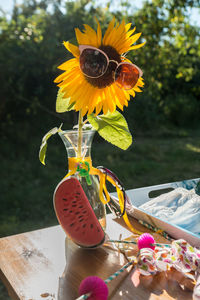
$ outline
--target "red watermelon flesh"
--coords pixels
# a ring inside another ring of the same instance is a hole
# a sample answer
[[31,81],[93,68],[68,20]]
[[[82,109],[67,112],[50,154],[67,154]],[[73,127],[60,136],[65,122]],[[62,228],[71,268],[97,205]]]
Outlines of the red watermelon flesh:
[[57,217],[60,224],[68,236],[77,244],[83,247],[91,248],[92,247],[96,247],[100,245],[104,242],[105,236],[104,232],[90,204],[80,183],[76,178],[72,177],[64,180],[59,183],[55,190],[54,195],[54,206]]

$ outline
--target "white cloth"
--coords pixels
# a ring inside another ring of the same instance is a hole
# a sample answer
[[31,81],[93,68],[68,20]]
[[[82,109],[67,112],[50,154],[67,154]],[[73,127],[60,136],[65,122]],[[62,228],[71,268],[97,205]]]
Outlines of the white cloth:
[[196,234],[200,234],[200,197],[196,194],[194,189],[189,190],[182,188],[178,188],[170,192],[163,194],[147,202],[139,207],[141,209],[146,212],[162,220],[179,226],[192,232]]

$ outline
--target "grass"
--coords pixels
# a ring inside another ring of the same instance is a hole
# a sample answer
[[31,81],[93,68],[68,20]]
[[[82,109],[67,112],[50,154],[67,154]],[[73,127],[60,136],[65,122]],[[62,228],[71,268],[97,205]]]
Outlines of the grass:
[[[1,164],[1,174],[0,182],[1,188],[0,235],[1,237],[32,230],[57,224],[57,220],[54,213],[52,199],[53,192],[57,184],[64,176],[67,171],[67,155],[60,139],[56,137],[49,142],[47,153],[46,166],[41,165],[38,159],[38,151],[40,144],[41,138],[34,137],[30,144],[24,143],[16,145],[15,140],[4,138],[2,140],[2,144],[0,156]],[[147,136],[136,136],[132,146],[126,151],[121,150],[103,141],[99,138],[95,138],[92,149],[93,166],[103,165],[115,172],[128,190],[129,189],[200,177],[200,140],[197,134],[169,134],[154,136],[149,133]],[[5,288],[0,284],[0,300],[6,300],[10,299],[7,295]]]

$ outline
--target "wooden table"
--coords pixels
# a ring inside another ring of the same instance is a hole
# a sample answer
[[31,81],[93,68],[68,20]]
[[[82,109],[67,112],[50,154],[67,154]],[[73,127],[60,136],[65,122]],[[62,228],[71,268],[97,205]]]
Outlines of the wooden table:
[[[127,262],[123,254],[111,248],[103,246],[95,250],[87,250],[78,247],[66,237],[60,226],[55,226],[48,228],[39,230],[2,238],[0,240],[0,277],[6,286],[12,299],[29,300],[75,300],[78,296],[78,288],[82,279],[90,275],[96,275],[104,279],[116,271]],[[173,273],[167,275],[163,272],[153,276],[142,276],[138,277],[138,272],[132,269],[127,271],[108,284],[109,292],[109,299],[122,300],[140,300],[144,299],[154,300],[158,299],[167,300],[171,299],[188,300],[192,299],[192,291],[188,289],[183,290],[183,280]],[[107,216],[107,233],[111,239],[118,239],[121,232],[123,239],[132,234],[125,227],[123,221],[113,220],[111,216]],[[135,220],[132,220],[133,225],[143,232],[149,231]],[[182,285],[177,282],[178,278]]]

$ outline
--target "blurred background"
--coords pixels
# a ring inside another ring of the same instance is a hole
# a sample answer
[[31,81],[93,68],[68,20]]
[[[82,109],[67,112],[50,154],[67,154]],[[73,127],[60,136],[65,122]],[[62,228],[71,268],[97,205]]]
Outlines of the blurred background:
[[[0,0],[0,174],[0,237],[58,224],[53,209],[52,198],[53,192],[57,184],[67,172],[67,154],[61,140],[57,135],[49,140],[47,152],[46,167],[39,162],[38,155],[42,138],[50,129],[63,123],[63,129],[71,129],[77,122],[77,115],[72,112],[57,114],[55,108],[57,88],[53,81],[59,73],[57,66],[71,57],[62,44],[64,40],[75,38],[74,27],[82,28],[82,24],[86,23],[96,29],[95,16],[97,17],[104,31],[112,17],[132,23],[142,35],[140,42],[147,41],[145,46],[131,53],[127,56],[144,71],[145,86],[142,93],[137,93],[136,98],[132,99],[123,113],[129,125],[130,130],[133,135],[133,144],[128,150],[123,151],[107,143],[96,134],[92,148],[93,166],[103,165],[114,171],[122,181],[127,189],[200,177],[200,132],[200,37],[200,0],[154,0],[150,1],[112,0],[91,1],[87,0],[75,1],[51,0]],[[0,285],[0,300],[9,299],[3,287]]]

